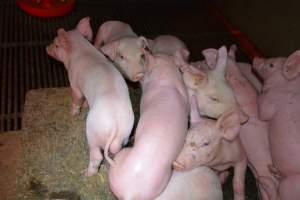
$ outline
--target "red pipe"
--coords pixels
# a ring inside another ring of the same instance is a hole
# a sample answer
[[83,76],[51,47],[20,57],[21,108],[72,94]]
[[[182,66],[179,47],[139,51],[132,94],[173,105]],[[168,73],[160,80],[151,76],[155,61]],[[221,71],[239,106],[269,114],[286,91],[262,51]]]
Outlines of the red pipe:
[[225,16],[216,8],[212,6],[209,6],[209,9],[208,9],[212,16],[214,16],[220,24],[221,23],[231,34],[231,35],[237,39],[239,43],[241,48],[252,61],[254,57],[264,57],[263,55],[255,46],[244,33],[240,31],[237,27],[227,20]]

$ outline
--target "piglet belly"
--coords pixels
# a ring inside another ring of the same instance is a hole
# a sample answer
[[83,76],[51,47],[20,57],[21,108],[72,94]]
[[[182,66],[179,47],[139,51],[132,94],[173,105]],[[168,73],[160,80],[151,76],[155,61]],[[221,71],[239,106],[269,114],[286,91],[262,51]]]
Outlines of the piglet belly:
[[287,108],[277,113],[270,122],[269,131],[270,147],[272,156],[274,163],[279,169],[283,174],[300,173],[300,161],[299,157],[300,147],[300,114],[299,109]]

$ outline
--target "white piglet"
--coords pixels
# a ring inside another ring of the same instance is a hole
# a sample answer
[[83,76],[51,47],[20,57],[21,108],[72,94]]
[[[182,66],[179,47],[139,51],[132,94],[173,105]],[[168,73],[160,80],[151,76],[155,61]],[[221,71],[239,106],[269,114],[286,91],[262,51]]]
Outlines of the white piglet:
[[81,20],[75,29],[66,32],[64,29],[59,29],[58,34],[53,43],[48,46],[46,50],[49,55],[59,61],[63,62],[68,73],[72,94],[72,114],[76,114],[84,99],[86,99],[90,108],[86,122],[86,132],[90,153],[90,161],[89,166],[86,172],[87,177],[96,174],[103,157],[101,150],[104,149],[104,154],[109,163],[114,163],[108,156],[108,151],[114,154],[120,151],[123,144],[127,143],[130,134],[134,123],[134,116],[127,86],[123,77],[111,62],[88,41],[92,39],[92,31],[89,23],[90,19],[87,17]]

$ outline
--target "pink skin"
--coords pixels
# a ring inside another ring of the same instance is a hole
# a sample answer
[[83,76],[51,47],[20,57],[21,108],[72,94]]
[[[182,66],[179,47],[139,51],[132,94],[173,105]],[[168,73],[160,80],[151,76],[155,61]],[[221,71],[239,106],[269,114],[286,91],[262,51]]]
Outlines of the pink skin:
[[102,23],[100,27],[99,26],[98,31],[95,39],[94,46],[98,49],[105,44],[112,42],[119,39],[123,37],[137,37],[137,36],[132,29],[129,24],[125,23],[121,21],[107,21],[103,23]]
[[[239,112],[236,110],[232,110],[223,114],[217,121],[198,116],[197,120],[191,119],[193,122],[189,131],[183,148],[173,165],[176,170],[189,170],[201,166],[208,166],[215,170],[222,172],[225,171],[231,167],[234,167],[233,187],[235,200],[240,200],[245,199],[245,174],[247,166],[247,160],[246,155],[242,146],[240,140],[237,136],[240,130],[240,123]],[[197,113],[197,107],[194,99],[192,107]]]
[[91,45],[84,37],[92,39],[92,31],[89,23],[90,19],[87,17],[81,20],[75,29],[67,32],[63,29],[58,29],[58,35],[50,45],[46,48],[48,55],[59,61],[63,62],[68,73],[72,95],[72,113],[77,112],[82,104],[83,99],[86,99],[90,107],[86,123],[86,132],[90,153],[90,161],[89,166],[86,172],[87,177],[96,174],[103,157],[100,149],[104,149],[106,159],[111,163],[111,159],[107,155],[109,150],[112,153],[117,153],[121,148],[123,143],[126,143],[133,127],[134,117],[127,86],[125,81],[122,76],[112,63],[106,59],[104,55]]
[[[273,165],[269,146],[268,133],[268,124],[259,119],[258,114],[258,95],[255,89],[243,75],[239,68],[239,67],[235,60],[235,53],[236,47],[234,44],[230,49],[227,65],[226,78],[229,84],[232,88],[236,97],[238,103],[244,112],[249,118],[248,122],[242,125],[239,136],[245,149],[249,161],[249,165],[257,180],[261,195],[263,200],[275,199],[278,198],[277,190],[278,188],[278,181],[274,175],[268,168]],[[208,49],[203,51],[205,57],[209,66],[213,68],[215,64],[217,49]]]
[[[227,51],[225,47],[222,47],[218,50],[216,50],[218,57],[214,66],[214,69],[209,70],[207,65],[204,65],[204,62],[198,62],[190,64],[186,63],[182,58],[181,67],[182,72],[183,70],[183,76],[186,87],[187,85],[188,92],[190,97],[195,96],[197,100],[197,104],[199,111],[202,116],[208,116],[212,118],[217,118],[221,116],[221,114],[228,110],[238,107],[234,92],[227,82],[225,78],[225,74],[227,59]],[[247,121],[248,117],[243,113],[241,109],[237,109],[241,111],[240,113],[242,121]]]
[[271,58],[269,59],[255,58],[253,62],[253,66],[258,73],[264,80],[263,90],[259,97],[259,114],[261,118],[269,123],[269,137],[271,153],[275,166],[280,173],[279,195],[281,200],[294,200],[299,199],[300,195],[299,184],[300,186],[300,160],[298,155],[300,151],[300,136],[299,132],[300,128],[300,108],[299,104],[300,100],[300,79],[299,75],[300,71],[300,51],[296,51],[287,58]]
[[174,61],[175,58],[162,54],[152,55],[145,51],[146,67],[144,78],[140,80],[143,92],[141,102],[140,111],[141,115],[136,129],[134,146],[131,148],[126,148],[116,155],[115,160],[115,165],[111,166],[109,173],[110,186],[115,195],[120,199],[129,200],[152,200],[160,194],[166,186],[171,176],[172,170],[172,164],[183,146],[187,131],[188,117],[189,108],[188,103],[188,96],[180,73]]
[[252,65],[247,63],[237,62],[237,64],[242,74],[256,90],[259,94],[262,90],[262,83],[258,77],[252,72]]
[[152,41],[145,38],[141,36],[139,37],[135,34],[129,24],[119,21],[107,21],[102,24],[99,28],[95,41],[94,46],[99,49],[105,54],[110,57],[113,62],[118,66],[120,70],[125,76],[127,78],[132,81],[137,81],[142,78],[143,73],[144,69],[144,63],[145,61],[143,52],[145,48],[149,48],[152,43]]
[[201,166],[203,167],[198,167],[189,171],[179,172],[181,171],[173,171],[171,178],[167,186],[163,192],[154,200],[174,200],[178,199],[183,200],[222,200],[223,198],[222,190],[221,185],[215,173],[209,167]]
[[152,44],[151,51],[154,53],[161,53],[166,54],[171,56],[175,56],[178,51],[182,51],[183,55],[183,58],[187,63],[189,59],[189,54],[190,54],[185,43],[178,38],[174,36],[170,35],[160,35],[153,40],[153,46]]
[[149,47],[149,40],[142,36],[138,37],[123,37],[119,39],[109,43],[101,47],[101,51],[108,56],[109,56],[112,61],[117,65],[124,76],[130,80],[135,82],[140,80],[143,76],[145,68],[145,57],[144,50]]

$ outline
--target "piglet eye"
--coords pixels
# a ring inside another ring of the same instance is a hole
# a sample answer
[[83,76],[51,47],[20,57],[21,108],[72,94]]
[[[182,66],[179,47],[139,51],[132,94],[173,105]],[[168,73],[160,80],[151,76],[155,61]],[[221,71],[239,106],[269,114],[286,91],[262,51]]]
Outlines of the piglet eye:
[[141,59],[144,60],[145,60],[145,54],[141,54]]
[[121,59],[124,59],[125,58],[122,54],[118,53],[117,52],[117,56]]
[[215,97],[209,97],[212,101],[219,102],[219,99]]
[[273,63],[269,64],[269,67],[273,68],[275,66],[272,64]]
[[204,143],[203,142],[202,147],[205,147],[209,145],[210,143],[210,141],[208,141]]

